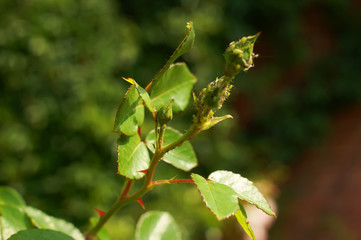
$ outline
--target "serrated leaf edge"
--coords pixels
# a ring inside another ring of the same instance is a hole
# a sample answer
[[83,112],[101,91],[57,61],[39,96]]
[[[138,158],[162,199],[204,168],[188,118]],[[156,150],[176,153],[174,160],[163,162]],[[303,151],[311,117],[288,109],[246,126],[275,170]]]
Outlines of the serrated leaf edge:
[[[276,213],[272,210],[267,200],[259,190],[254,184],[253,182],[246,178],[241,176],[240,174],[234,173],[230,171],[224,170],[218,170],[214,172],[220,171],[224,171],[229,172],[233,174],[238,175],[242,178],[246,180],[252,184],[259,192],[266,201],[267,204],[269,208],[272,212],[274,214],[269,213],[261,208],[257,206],[257,203],[255,203],[246,199],[238,197],[241,200],[245,201],[250,204],[256,207],[260,210],[267,214],[268,215],[275,217],[277,217]],[[231,187],[223,183],[212,180],[213,181],[224,185],[229,187],[235,192],[237,196],[242,195],[237,192]],[[209,176],[214,173],[213,171]]]
[[[197,189],[201,196],[202,200],[205,204],[206,206],[209,210],[217,219],[219,221],[230,218],[230,217],[234,216],[235,212],[239,210],[239,208],[235,211],[227,216],[222,218],[220,218],[215,214],[213,210],[211,210],[208,204],[205,200],[204,196],[200,190],[197,184],[195,183]],[[219,184],[219,183],[208,179],[204,179],[208,182],[206,183],[210,182],[214,182]],[[222,184],[223,185],[230,188],[229,186]],[[191,175],[192,176],[194,173],[191,174]],[[209,187],[208,183],[207,186]],[[201,177],[203,178],[202,175]]]
[[[144,172],[138,171],[136,172],[142,173],[142,176],[138,178],[134,176],[130,177],[131,176],[127,176],[124,174],[120,173],[119,168],[119,146],[118,142],[120,138],[120,136],[117,141],[117,157],[118,169],[117,173],[120,175],[130,179],[142,179],[146,174]],[[130,155],[127,159],[130,159],[135,153],[136,151],[140,146],[142,142],[146,147],[147,145],[140,139],[136,146]]]
[[[117,124],[118,113],[121,107],[124,103],[126,99],[126,97],[129,92],[133,86],[133,83],[127,90],[120,105],[118,107],[115,115],[115,119],[112,131],[116,133],[120,133],[127,136],[132,136],[138,132],[136,132],[131,135],[125,133],[120,130],[116,130],[117,126],[121,125],[125,120],[121,123]],[[139,91],[135,85],[134,86],[135,88],[138,93],[139,96],[142,101],[136,105],[135,109],[141,107],[145,108],[144,107],[143,103],[144,101],[140,95]],[[143,120],[144,122],[144,119]]]

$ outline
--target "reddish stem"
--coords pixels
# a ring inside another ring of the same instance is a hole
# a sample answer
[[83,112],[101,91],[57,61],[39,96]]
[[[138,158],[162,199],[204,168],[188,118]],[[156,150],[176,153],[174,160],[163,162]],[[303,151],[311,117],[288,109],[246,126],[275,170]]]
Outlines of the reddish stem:
[[141,127],[139,125],[138,130],[138,134],[141,139]]
[[127,184],[124,189],[124,190],[120,196],[119,200],[120,199],[122,199],[126,198],[130,190],[132,184],[132,180],[129,180],[127,183]]
[[162,180],[154,181],[150,184],[153,186],[164,184],[170,184],[177,183],[175,184],[184,183],[194,183],[194,180],[190,179],[175,179],[173,180]]

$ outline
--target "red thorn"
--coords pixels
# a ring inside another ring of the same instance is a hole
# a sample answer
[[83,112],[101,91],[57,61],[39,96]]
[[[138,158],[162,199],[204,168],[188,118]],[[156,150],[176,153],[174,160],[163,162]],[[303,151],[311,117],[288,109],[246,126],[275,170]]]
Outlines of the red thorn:
[[147,174],[148,170],[139,170],[141,171],[137,171],[145,174]]
[[101,216],[99,217],[103,217],[105,214],[105,212],[95,208],[96,212]]
[[137,201],[143,209],[144,211],[145,209],[145,207],[143,202],[141,198],[140,197]]
[[141,127],[139,125],[138,130],[138,134],[141,139]]

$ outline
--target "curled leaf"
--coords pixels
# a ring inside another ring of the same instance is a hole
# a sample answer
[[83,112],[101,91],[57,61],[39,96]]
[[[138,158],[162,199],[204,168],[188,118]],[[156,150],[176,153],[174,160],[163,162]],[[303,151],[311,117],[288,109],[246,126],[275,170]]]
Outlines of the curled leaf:
[[195,34],[192,22],[188,22],[186,26],[188,30],[187,34],[177,48],[163,67],[148,85],[145,89],[148,91],[153,86],[151,85],[155,84],[168,69],[173,62],[179,57],[187,52],[192,48],[194,44]]
[[252,240],[256,240],[255,236],[251,227],[248,221],[247,220],[247,216],[245,211],[242,205],[240,205],[240,207],[241,209],[236,212],[235,215],[237,219],[237,220],[240,224],[246,233]]
[[218,117],[214,117],[210,119],[210,120],[203,124],[202,129],[201,127],[201,131],[203,131],[207,130],[212,127],[219,123],[220,122],[226,119],[233,118],[231,115],[224,115],[226,116]]

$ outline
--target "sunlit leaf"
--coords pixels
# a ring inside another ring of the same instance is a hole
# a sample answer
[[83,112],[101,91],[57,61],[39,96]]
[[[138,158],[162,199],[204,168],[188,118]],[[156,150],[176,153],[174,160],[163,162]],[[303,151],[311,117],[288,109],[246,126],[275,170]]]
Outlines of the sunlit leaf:
[[155,108],[153,107],[152,102],[149,95],[148,95],[147,91],[138,84],[134,79],[130,78],[125,78],[123,77],[124,80],[130,83],[135,86],[139,94],[142,99],[144,104],[150,112],[154,113],[155,112]]
[[146,146],[141,140],[138,134],[129,137],[125,135],[121,135],[118,140],[118,173],[130,179],[138,179],[142,178],[145,174],[139,171],[148,169],[149,165],[150,158],[149,157],[149,153]]
[[146,90],[140,86],[136,83],[135,82],[136,89],[137,87],[138,92],[144,103],[144,104],[150,112],[154,113],[155,111],[155,109],[152,103],[152,101],[148,93],[148,92],[144,91]]
[[[165,154],[162,160],[184,171],[188,171],[197,166],[197,159],[194,151],[189,141],[186,141],[180,146],[172,150]],[[168,144],[173,142],[178,139],[181,135],[181,133],[174,129],[170,128],[166,128],[164,136],[164,144]],[[146,140],[147,147],[154,153],[155,150],[154,147],[156,141],[155,138],[155,134],[154,130],[147,135]]]
[[217,171],[210,174],[209,179],[226,185],[232,188],[237,194],[239,198],[250,203],[254,205],[268,214],[275,216],[275,213],[271,209],[267,201],[257,188],[252,182],[238,174],[228,171]]
[[247,214],[246,216],[245,211],[242,205],[240,205],[240,207],[241,209],[236,212],[235,211],[235,215],[237,219],[237,220],[240,224],[249,237],[253,240],[257,240],[256,239],[254,235],[253,231],[248,221],[247,220]]
[[0,204],[4,204],[16,206],[22,206],[26,205],[24,200],[20,194],[15,190],[12,188],[5,186],[1,186],[0,189]]
[[38,229],[31,229],[29,230],[24,230],[17,233],[11,236],[8,240],[74,240],[72,237],[61,232],[56,231],[52,230]]
[[32,228],[32,225],[28,217],[17,207],[9,205],[4,205],[0,204],[0,238],[1,240],[1,235],[6,239],[7,239],[12,235],[17,232],[21,230]]
[[142,215],[137,224],[136,231],[135,239],[138,240],[181,240],[181,236],[179,228],[170,214],[166,212],[156,211],[151,211]]
[[191,176],[197,186],[197,187],[201,194],[206,205],[210,210],[217,218],[219,221],[230,216],[234,213],[239,209],[238,200],[237,194],[233,190],[233,189],[223,184],[215,182],[208,181],[201,176],[193,173]]
[[117,110],[116,117],[113,130],[117,132],[120,132],[126,135],[131,136],[137,133],[138,127],[142,125],[144,120],[144,109],[143,102],[134,84],[128,90],[124,97],[123,101]]
[[171,65],[169,69],[153,84],[152,89],[150,95],[153,104],[156,109],[159,110],[159,108],[166,105],[174,98],[173,107],[173,111],[176,112],[183,111],[186,107],[188,105],[190,96],[193,86],[196,82],[196,78],[189,70],[187,66],[183,63]]
[[62,219],[60,219],[50,216],[39,210],[32,207],[27,206],[23,208],[26,214],[31,220],[31,221],[35,227],[42,229],[47,229],[54,230],[65,233],[71,236],[76,240],[84,240],[84,238],[80,231],[72,224]]

